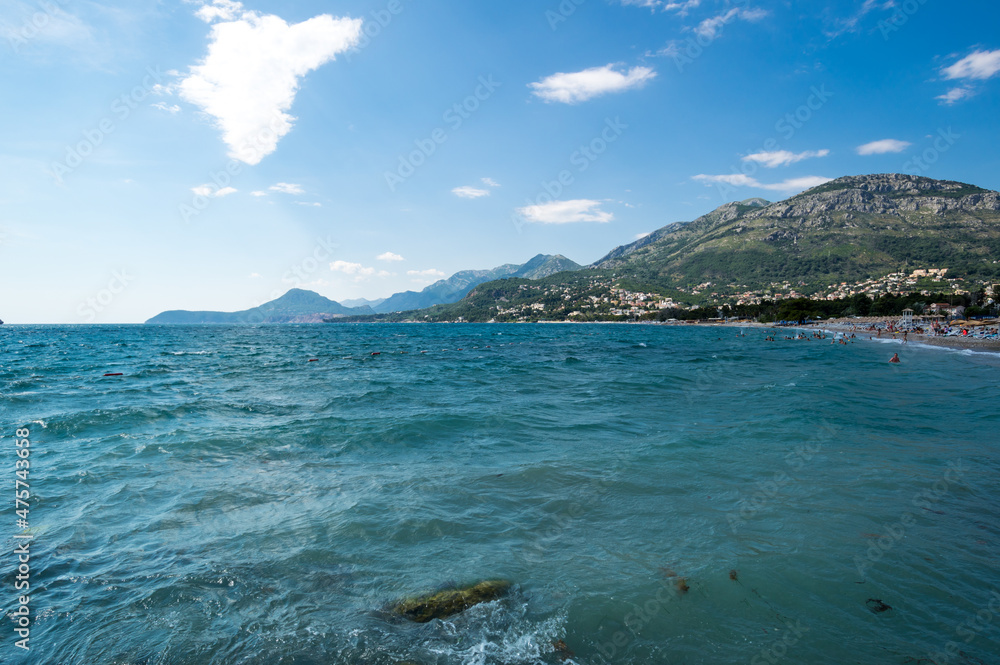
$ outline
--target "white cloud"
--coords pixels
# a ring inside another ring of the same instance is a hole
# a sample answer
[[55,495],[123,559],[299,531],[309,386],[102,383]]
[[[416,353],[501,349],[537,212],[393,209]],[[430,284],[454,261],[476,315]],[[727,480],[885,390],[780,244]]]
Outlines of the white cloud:
[[643,233],[640,233],[635,235],[635,239],[638,240],[642,239],[651,235],[651,232],[647,232]]
[[250,192],[250,195],[256,197],[265,197],[267,196],[267,192],[259,190],[254,191]]
[[322,204],[318,202],[308,202],[296,201],[295,204],[303,206],[312,207],[322,207]]
[[231,0],[213,0],[212,4],[203,5],[195,14],[204,21],[208,23],[218,19],[229,21],[233,20],[243,13],[243,7],[241,3]]
[[741,174],[709,175],[700,174],[692,177],[694,180],[705,183],[706,185],[717,184],[724,184],[736,187],[750,187],[786,193],[791,193],[803,191],[829,182],[833,179],[819,176],[809,176],[787,179],[778,183],[762,183],[751,177]]
[[200,196],[214,198],[220,198],[237,192],[236,188],[227,187],[216,189],[210,184],[205,184],[191,188],[191,190],[196,196]]
[[560,224],[580,222],[588,222],[607,223],[614,219],[613,214],[599,209],[601,201],[582,199],[580,200],[558,201],[519,208],[516,211],[530,222],[546,224]]
[[257,279],[263,277],[258,273],[254,272],[249,275],[248,278],[253,279]]
[[865,0],[857,12],[846,18],[840,19],[834,19],[832,28],[826,30],[827,36],[834,38],[846,33],[856,30],[862,19],[872,11],[880,8],[884,10],[893,9],[896,5],[895,0]]
[[502,186],[491,178],[485,177],[480,180],[487,186],[496,188]]
[[973,89],[967,86],[961,86],[950,89],[946,94],[935,97],[946,105],[951,105],[974,94]]
[[181,111],[181,107],[175,104],[173,105],[168,105],[164,102],[157,102],[151,105],[151,106],[156,109],[167,112],[171,114],[176,114]]
[[759,185],[764,189],[788,193],[793,192],[798,192],[817,187],[833,180],[832,178],[817,176],[807,176],[803,177],[787,179],[779,183]]
[[392,274],[383,270],[377,270],[372,267],[366,267],[359,263],[355,263],[338,260],[333,262],[329,266],[331,271],[345,274],[352,277],[354,281],[362,281],[371,277],[387,277]]
[[445,276],[445,273],[439,270],[433,269],[421,270],[423,271],[413,270],[407,271],[407,275],[416,277],[433,278],[441,278]]
[[733,186],[750,186],[754,187],[759,186],[759,182],[749,176],[742,174],[716,175],[710,175],[701,174],[693,176],[694,180],[708,184],[716,184],[721,183]]
[[582,102],[604,94],[622,92],[635,88],[640,88],[656,76],[655,70],[647,67],[635,67],[625,72],[616,71],[613,63],[602,67],[597,67],[573,73],[556,73],[540,81],[528,84],[534,91],[534,95],[548,102],[558,102],[570,104]]
[[769,152],[763,152],[751,154],[742,158],[742,161],[749,162],[757,162],[768,168],[775,168],[781,166],[793,164],[808,158],[815,158],[824,157],[828,155],[830,151],[826,149],[816,151],[807,151],[799,153],[794,153],[784,150]]
[[760,9],[748,9],[734,8],[722,14],[703,20],[698,26],[694,28],[694,32],[701,37],[708,40],[714,40],[718,35],[722,27],[735,19],[740,19],[748,21],[756,21],[768,16],[768,11]]
[[337,18],[324,14],[290,26],[281,17],[244,10],[241,3],[230,0],[215,0],[210,4],[203,4],[196,14],[207,22],[220,21],[212,25],[207,57],[190,68],[190,74],[179,83],[178,88],[183,99],[199,107],[215,120],[232,157],[248,164],[256,164],[276,149],[278,141],[290,131],[295,118],[288,114],[303,76],[356,45],[361,37],[362,19]]
[[475,188],[470,186],[463,186],[452,189],[452,193],[461,198],[473,199],[490,195],[489,190]]
[[689,9],[697,8],[701,4],[701,0],[688,0],[681,2],[676,2],[664,0],[622,0],[622,6],[635,6],[655,9],[659,8],[663,11],[676,11],[680,16],[685,16]]
[[857,154],[863,156],[894,153],[899,153],[903,151],[912,144],[908,142],[894,139],[884,139],[875,141],[856,147]]
[[298,184],[280,182],[268,188],[272,191],[288,194],[298,195],[305,194],[305,190]]
[[400,262],[405,261],[403,256],[388,251],[384,253],[377,256],[377,260],[391,262]]
[[[952,65],[941,70],[942,76],[948,80],[986,80],[996,75],[1000,70],[1000,49],[993,51],[977,51],[963,58]],[[975,94],[975,90],[969,83],[952,88],[946,93],[935,98],[945,105],[952,105]]]
[[942,69],[942,73],[946,79],[969,79],[986,80],[1000,72],[1000,49],[993,51],[977,51],[962,59],[950,66]]

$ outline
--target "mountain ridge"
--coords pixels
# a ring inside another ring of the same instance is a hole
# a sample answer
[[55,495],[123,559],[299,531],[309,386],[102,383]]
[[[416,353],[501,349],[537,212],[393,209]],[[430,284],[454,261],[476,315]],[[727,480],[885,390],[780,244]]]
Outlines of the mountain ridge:
[[[145,322],[151,324],[220,324],[269,323],[317,323],[334,317],[359,316],[421,308],[457,302],[478,284],[505,277],[522,277],[528,279],[539,279],[563,270],[575,270],[583,267],[563,256],[538,254],[523,264],[505,264],[489,270],[470,270],[457,272],[449,278],[438,281],[419,292],[408,291],[394,294],[388,298],[373,300],[360,299],[338,303],[315,292],[294,287],[278,298],[253,308],[236,312],[173,310],[161,312]],[[347,302],[358,303],[358,306],[347,306]],[[405,307],[411,303],[417,303],[411,307]]]

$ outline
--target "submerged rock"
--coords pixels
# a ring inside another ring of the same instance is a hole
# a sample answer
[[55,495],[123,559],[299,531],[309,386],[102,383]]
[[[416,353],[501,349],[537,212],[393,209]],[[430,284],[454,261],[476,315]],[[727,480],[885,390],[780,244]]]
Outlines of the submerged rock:
[[429,595],[406,599],[392,606],[393,613],[419,623],[424,623],[436,619],[442,619],[459,613],[477,604],[493,601],[506,595],[512,583],[502,580],[487,580],[468,587],[441,591]]

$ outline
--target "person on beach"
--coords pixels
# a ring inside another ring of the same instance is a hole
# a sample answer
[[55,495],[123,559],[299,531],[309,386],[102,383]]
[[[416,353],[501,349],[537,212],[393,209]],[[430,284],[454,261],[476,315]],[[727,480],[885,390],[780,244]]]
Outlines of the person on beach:
[[903,344],[906,344],[907,342],[908,331],[904,331],[903,336]]
[[899,363],[901,362],[898,356],[898,353],[894,353],[893,357],[888,361],[891,363]]

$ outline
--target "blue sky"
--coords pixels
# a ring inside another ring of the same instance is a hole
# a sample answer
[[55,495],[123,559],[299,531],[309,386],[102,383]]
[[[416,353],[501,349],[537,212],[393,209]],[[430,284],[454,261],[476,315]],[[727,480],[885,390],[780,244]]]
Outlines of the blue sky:
[[298,285],[339,301],[417,289],[459,270],[522,262],[539,253],[561,253],[582,264],[667,223],[694,219],[727,201],[760,196],[775,201],[831,178],[865,173],[906,172],[1000,189],[997,114],[1000,103],[1000,6],[993,2],[946,3],[929,1],[522,0],[346,0],[341,2],[5,0],[0,17],[3,94],[0,118],[0,319],[20,323],[140,322],[165,309],[237,310],[260,304]]

